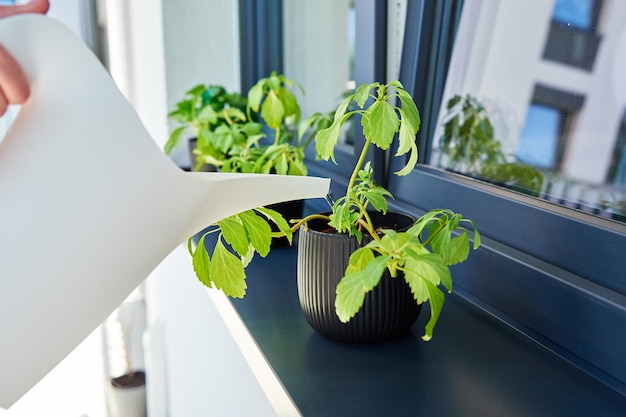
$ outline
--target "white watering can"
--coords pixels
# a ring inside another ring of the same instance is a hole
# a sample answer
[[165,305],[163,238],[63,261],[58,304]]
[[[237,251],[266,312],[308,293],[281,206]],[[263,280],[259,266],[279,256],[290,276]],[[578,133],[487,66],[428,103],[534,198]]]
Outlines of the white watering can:
[[22,65],[31,83],[31,98],[25,103],[0,146],[0,407],[8,408],[59,362],[113,311],[174,248],[205,227],[227,216],[262,205],[303,198],[324,197],[328,193],[329,180],[309,177],[184,172],[170,162],[147,133],[135,113],[96,58],[72,32],[51,18],[33,15],[24,15],[0,20],[0,42]]

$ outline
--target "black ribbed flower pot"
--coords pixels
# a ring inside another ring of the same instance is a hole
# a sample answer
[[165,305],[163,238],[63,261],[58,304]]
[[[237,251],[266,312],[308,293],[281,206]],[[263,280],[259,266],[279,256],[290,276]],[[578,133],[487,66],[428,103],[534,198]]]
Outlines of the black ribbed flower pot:
[[[366,244],[371,238],[365,236],[360,246],[356,238],[328,231],[327,222],[314,220],[308,223],[308,228],[301,227],[299,235],[297,273],[298,289],[300,304],[306,320],[318,333],[335,340],[352,343],[367,343],[391,340],[407,334],[419,315],[421,305],[417,305],[408,285],[401,274],[392,279],[387,270],[378,285],[366,295],[363,307],[348,323],[341,323],[335,312],[336,287],[343,276],[351,254],[359,247]],[[413,224],[414,219],[403,214],[395,213],[388,213],[384,216],[379,213],[370,213],[375,224],[404,231]]]

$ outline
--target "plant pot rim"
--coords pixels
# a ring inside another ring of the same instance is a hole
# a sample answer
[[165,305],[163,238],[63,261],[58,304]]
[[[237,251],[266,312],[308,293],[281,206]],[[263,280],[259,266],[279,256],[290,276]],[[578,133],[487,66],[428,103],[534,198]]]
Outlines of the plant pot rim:
[[133,372],[133,379],[130,378],[130,371],[124,374],[117,377],[110,378],[111,385],[116,388],[126,389],[140,387],[145,386],[146,382],[146,378],[144,370],[138,370]]
[[[407,213],[393,210],[389,210],[384,214],[380,212],[372,210],[368,210],[368,212],[372,218],[374,224],[377,229],[382,226],[374,219],[387,219],[395,217],[397,223],[390,227],[385,226],[384,229],[389,229],[397,231],[406,231],[415,223],[416,219],[415,217]],[[335,229],[331,228],[326,220],[318,219],[313,219],[302,225],[300,228],[304,228],[307,232],[311,233],[336,236],[336,238],[351,239],[355,237],[350,236],[346,233],[337,233]],[[333,211],[327,211],[318,214],[329,216]]]

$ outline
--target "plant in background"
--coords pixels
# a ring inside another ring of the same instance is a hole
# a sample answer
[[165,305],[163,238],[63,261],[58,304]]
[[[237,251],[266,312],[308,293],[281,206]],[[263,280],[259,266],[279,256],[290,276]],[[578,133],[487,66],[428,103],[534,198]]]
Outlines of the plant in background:
[[502,150],[501,142],[495,138],[494,129],[488,113],[484,105],[474,97],[470,95],[463,96],[455,95],[446,104],[447,113],[443,123],[443,133],[440,139],[440,165],[459,172],[476,176],[489,181],[503,184],[514,189],[535,195],[539,193],[543,184],[543,175],[536,168],[515,160],[510,162]]
[[283,75],[272,72],[270,76],[259,80],[249,91],[247,97],[248,102],[247,111],[248,118],[259,117],[273,133],[271,144],[262,146],[262,152],[257,155],[251,170],[241,172],[272,173],[287,175],[307,175],[307,169],[304,163],[304,152],[312,140],[318,130],[328,126],[332,121],[330,114],[315,113],[300,124],[301,110],[296,97],[291,89],[297,86],[304,95],[304,91],[299,84]]
[[[224,121],[212,131],[204,132],[205,136],[214,139],[210,142],[223,153],[219,160],[211,153],[198,149],[198,163],[211,163],[224,172],[256,173],[290,175],[307,175],[307,170],[304,163],[305,151],[318,131],[332,124],[332,113],[316,113],[300,122],[300,107],[295,96],[289,89],[296,86],[303,90],[296,82],[273,72],[270,76],[259,80],[248,92],[245,112],[225,106],[222,112]],[[292,241],[292,230],[281,214],[269,208],[258,208],[235,215],[216,223],[201,236],[195,251],[190,238],[189,250],[193,258],[194,269],[200,281],[209,287],[214,286],[233,297],[242,297],[245,293],[245,268],[256,254],[267,256],[273,237],[286,237],[290,245]],[[212,254],[207,251],[204,242],[211,235],[216,235],[217,239]],[[262,124],[255,121],[264,122],[274,135],[270,144],[261,143],[266,136]],[[221,114],[205,111],[212,117]]]
[[[182,100],[176,103],[176,107],[168,115],[169,119],[181,124],[171,132],[170,136],[164,148],[165,154],[170,154],[172,150],[180,141],[188,130],[193,131],[197,139],[197,146],[194,153],[205,156],[191,169],[197,170],[202,163],[214,163],[221,160],[228,154],[231,147],[240,145],[245,140],[240,133],[243,129],[246,133],[257,128],[253,122],[246,119],[245,111],[247,106],[247,100],[238,93],[228,93],[223,86],[199,84],[187,91]],[[239,122],[250,126],[233,128],[233,124],[238,126]]]

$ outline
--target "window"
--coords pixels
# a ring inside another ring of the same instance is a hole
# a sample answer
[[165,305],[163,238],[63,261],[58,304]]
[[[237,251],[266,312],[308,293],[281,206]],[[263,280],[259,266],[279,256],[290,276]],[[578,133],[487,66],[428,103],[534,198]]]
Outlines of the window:
[[596,60],[601,37],[597,30],[600,13],[603,9],[601,0],[556,0],[552,14],[552,20],[543,55],[546,59],[587,71],[592,71]]
[[590,30],[595,25],[594,16],[594,7],[596,2],[593,0],[557,0],[554,7],[553,16],[553,20],[583,29]]
[[560,135],[561,127],[563,123],[561,112],[557,108],[535,104],[530,104],[521,133],[516,155],[521,162],[540,168],[552,170],[556,168],[558,144]]
[[[615,145],[619,123],[626,101],[626,85],[618,75],[626,72],[626,43],[616,41],[626,28],[626,1],[594,2],[594,22],[601,10],[610,10],[603,25],[603,35],[611,47],[597,52],[611,56],[594,58],[593,71],[584,71],[542,57],[547,35],[552,31],[553,2],[541,0],[468,0],[462,1],[436,0],[420,2],[408,0],[399,79],[415,98],[423,120],[418,137],[421,164],[406,177],[384,176],[376,181],[385,184],[395,197],[394,207],[418,214],[436,207],[449,207],[476,221],[484,239],[482,248],[463,264],[455,267],[455,292],[493,314],[622,393],[626,395],[626,362],[622,360],[626,341],[626,257],[622,256],[626,243],[626,224],[614,220],[615,212],[601,206],[588,211],[584,200],[609,198],[602,187]],[[535,105],[559,110],[560,118],[552,114],[550,149],[558,149],[545,158],[567,176],[558,199],[540,198],[459,173],[453,173],[437,165],[442,119],[448,98],[456,94],[469,95],[489,104],[503,155],[514,159],[528,111]],[[355,80],[357,84],[386,79],[386,42],[387,2],[380,0],[355,0]],[[338,156],[338,166],[310,162],[312,174],[332,177],[334,186],[345,187],[346,176],[341,167],[351,167],[351,149]],[[393,173],[405,164],[389,154],[375,153],[372,158],[377,167]],[[592,181],[599,186],[590,194],[582,189]],[[554,140],[556,124],[561,135]],[[572,206],[570,196],[578,196]]]
[[[417,97],[426,90],[432,91],[419,105],[423,117],[436,121],[427,135],[429,151],[420,148],[425,163],[404,178],[390,176],[388,187],[402,208],[412,208],[418,213],[437,207],[449,207],[476,221],[484,239],[484,246],[465,263],[455,268],[455,291],[528,335],[622,393],[626,393],[626,365],[620,365],[626,338],[622,330],[626,325],[626,262],[623,251],[626,246],[626,228],[612,204],[598,204],[589,209],[588,200],[598,203],[614,197],[604,183],[626,98],[626,90],[612,75],[613,67],[622,68],[626,54],[616,45],[598,52],[610,54],[612,64],[604,68],[600,54],[591,73],[541,59],[547,35],[552,29],[553,2],[538,1],[464,0],[460,20],[452,13],[445,14],[440,1],[425,21],[438,22],[427,33],[452,33],[459,22],[453,45],[442,36],[427,47],[439,51],[428,55],[417,40],[424,32],[407,29],[418,24],[414,17],[425,11],[416,5],[409,4],[403,63],[420,62],[422,67],[404,65],[401,80]],[[513,163],[516,151],[528,147],[531,129],[548,135],[532,153],[543,173],[550,166],[566,177],[560,182],[547,181],[555,198],[542,194],[537,198],[506,187],[438,167],[440,135],[448,97],[470,95],[485,104],[494,122],[494,139],[500,142],[502,153]],[[612,9],[603,36],[619,38],[626,28],[626,2],[604,1],[601,8]],[[400,169],[402,162],[392,158],[391,170]],[[437,85],[437,75],[444,75],[444,86]],[[610,99],[602,94],[612,90]],[[444,58],[451,49],[450,61]]]

